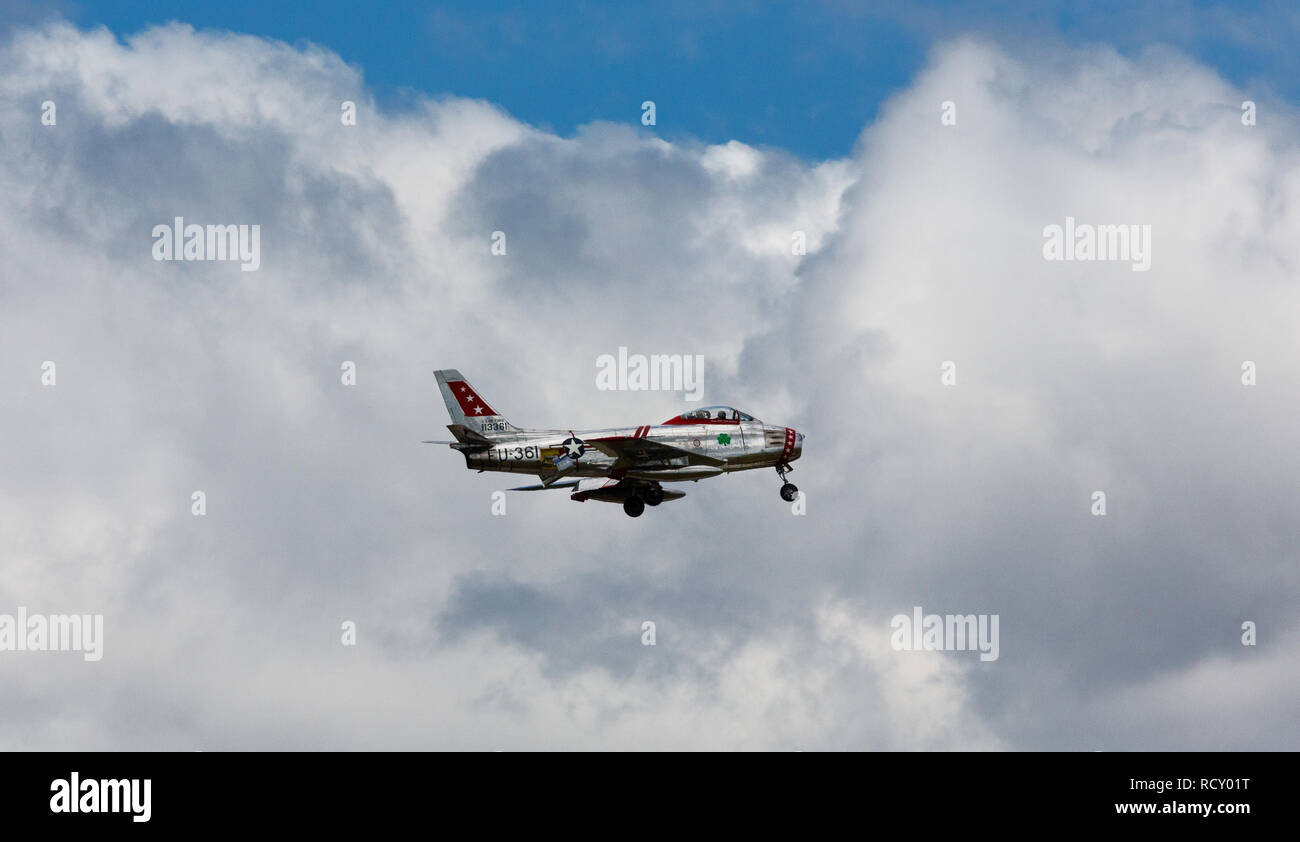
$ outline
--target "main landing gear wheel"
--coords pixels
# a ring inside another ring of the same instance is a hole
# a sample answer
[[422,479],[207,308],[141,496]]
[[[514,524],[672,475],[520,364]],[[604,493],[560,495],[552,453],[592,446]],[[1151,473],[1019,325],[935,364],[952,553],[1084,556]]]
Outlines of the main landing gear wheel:
[[645,506],[645,502],[639,497],[634,496],[626,498],[623,505],[626,514],[632,517],[638,517],[644,512]]
[[664,491],[662,487],[657,485],[648,486],[641,492],[641,496],[645,503],[650,506],[656,506],[663,502],[664,498]]

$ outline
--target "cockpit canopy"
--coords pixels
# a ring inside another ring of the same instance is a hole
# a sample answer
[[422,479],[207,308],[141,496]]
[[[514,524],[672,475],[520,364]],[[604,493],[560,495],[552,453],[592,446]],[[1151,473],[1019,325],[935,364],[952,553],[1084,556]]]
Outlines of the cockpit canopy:
[[666,421],[666,425],[678,424],[725,423],[758,422],[755,418],[731,407],[721,406],[709,406],[687,412]]

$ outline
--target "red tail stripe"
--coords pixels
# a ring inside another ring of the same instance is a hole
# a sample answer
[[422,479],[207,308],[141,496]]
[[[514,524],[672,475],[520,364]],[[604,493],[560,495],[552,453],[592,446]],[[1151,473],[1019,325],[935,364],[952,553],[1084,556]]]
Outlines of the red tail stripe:
[[466,381],[448,381],[448,385],[456,399],[463,413],[468,417],[478,417],[493,416],[497,414],[491,407],[476,394],[471,386]]

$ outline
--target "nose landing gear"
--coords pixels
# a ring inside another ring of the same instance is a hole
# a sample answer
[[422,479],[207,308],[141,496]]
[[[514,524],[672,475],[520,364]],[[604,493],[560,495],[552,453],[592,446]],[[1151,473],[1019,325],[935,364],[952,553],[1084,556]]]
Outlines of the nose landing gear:
[[786,474],[794,470],[787,464],[777,464],[775,468],[783,483],[780,489],[780,497],[787,502],[792,502],[797,498],[798,492],[798,488],[792,483],[786,481]]

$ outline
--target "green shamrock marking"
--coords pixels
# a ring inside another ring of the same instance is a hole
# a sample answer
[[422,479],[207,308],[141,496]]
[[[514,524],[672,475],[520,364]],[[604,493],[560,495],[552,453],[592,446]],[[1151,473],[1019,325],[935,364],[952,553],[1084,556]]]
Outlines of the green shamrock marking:
[[731,441],[730,435],[726,433],[720,433],[717,438],[718,443],[721,445],[729,445]]

